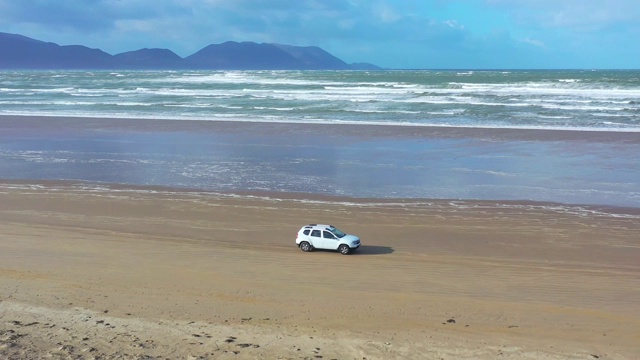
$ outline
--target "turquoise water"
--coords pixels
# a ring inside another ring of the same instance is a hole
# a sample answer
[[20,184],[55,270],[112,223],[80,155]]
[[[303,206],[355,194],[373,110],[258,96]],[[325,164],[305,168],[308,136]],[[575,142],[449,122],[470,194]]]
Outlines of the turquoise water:
[[403,124],[503,128],[586,129],[625,131],[640,131],[640,71],[577,71],[389,71],[363,72],[349,71],[134,71],[119,72],[33,71],[0,72],[0,115],[37,115],[136,118],[286,122]]

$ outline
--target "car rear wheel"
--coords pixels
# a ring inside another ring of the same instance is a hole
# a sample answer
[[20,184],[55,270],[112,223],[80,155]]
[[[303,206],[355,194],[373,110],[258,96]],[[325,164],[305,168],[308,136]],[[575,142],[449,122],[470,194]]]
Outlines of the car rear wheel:
[[350,253],[350,249],[348,245],[344,244],[343,244],[339,246],[338,250],[342,255],[346,255]]
[[305,252],[308,252],[312,250],[310,243],[304,241],[300,243],[300,249]]

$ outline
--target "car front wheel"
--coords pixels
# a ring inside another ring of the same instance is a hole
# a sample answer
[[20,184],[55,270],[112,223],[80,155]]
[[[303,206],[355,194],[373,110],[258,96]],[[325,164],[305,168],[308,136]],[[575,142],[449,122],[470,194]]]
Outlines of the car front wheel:
[[305,252],[308,252],[312,250],[310,243],[304,241],[300,243],[300,249]]
[[343,244],[338,247],[339,252],[343,255],[346,255],[350,253],[350,249],[348,245],[344,244]]

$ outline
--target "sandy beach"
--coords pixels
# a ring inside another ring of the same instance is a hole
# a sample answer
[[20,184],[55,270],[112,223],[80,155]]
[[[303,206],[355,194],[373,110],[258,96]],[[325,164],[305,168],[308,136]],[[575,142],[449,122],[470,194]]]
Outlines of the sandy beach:
[[[235,196],[144,187],[96,186],[70,182],[3,181],[0,185],[0,358],[113,359],[254,359],[636,359],[640,357],[640,221],[637,216],[615,216],[577,207],[574,212],[551,204],[346,199],[270,194]],[[295,235],[301,224],[326,222],[362,237],[363,247],[350,256],[321,251],[304,253],[295,246]]]

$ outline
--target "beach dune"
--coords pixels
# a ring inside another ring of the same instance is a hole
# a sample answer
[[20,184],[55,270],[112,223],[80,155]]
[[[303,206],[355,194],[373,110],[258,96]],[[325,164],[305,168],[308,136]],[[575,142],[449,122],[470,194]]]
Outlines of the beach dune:
[[[640,221],[637,216],[618,216],[549,204],[480,202],[361,200],[270,194],[225,195],[154,188],[130,188],[62,182],[4,182],[0,186],[0,358],[127,358],[440,359],[632,359],[640,357]],[[362,237],[363,246],[351,256],[319,251],[304,253],[295,246],[295,235],[301,225],[314,222],[329,223]]]

